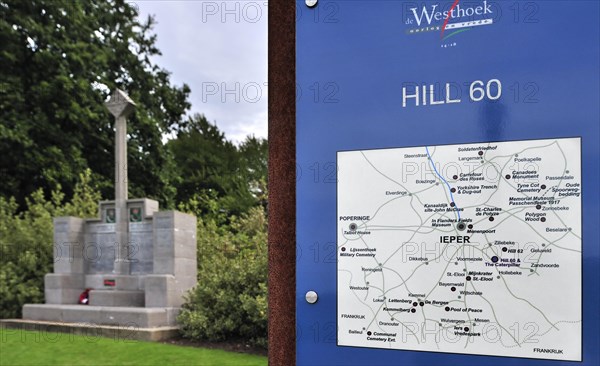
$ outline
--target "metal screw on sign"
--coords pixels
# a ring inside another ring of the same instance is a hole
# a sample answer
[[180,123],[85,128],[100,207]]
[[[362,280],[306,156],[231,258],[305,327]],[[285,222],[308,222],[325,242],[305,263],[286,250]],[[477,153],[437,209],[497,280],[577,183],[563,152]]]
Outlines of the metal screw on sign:
[[313,304],[317,302],[318,298],[318,296],[316,292],[314,291],[308,291],[305,296],[306,301],[310,304]]

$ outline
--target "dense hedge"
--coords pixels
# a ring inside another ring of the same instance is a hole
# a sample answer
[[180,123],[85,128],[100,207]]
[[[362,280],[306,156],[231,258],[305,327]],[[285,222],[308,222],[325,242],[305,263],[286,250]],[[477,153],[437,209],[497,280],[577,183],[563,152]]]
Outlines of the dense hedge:
[[58,190],[53,192],[50,200],[45,199],[41,189],[37,190],[27,198],[27,210],[17,213],[18,206],[14,198],[8,199],[0,197],[0,318],[16,318],[21,316],[21,309],[24,303],[44,303],[44,285],[43,278],[46,273],[53,272],[53,217],[66,216],[92,217],[97,215],[97,204],[100,198],[99,193],[92,188],[90,182],[91,173],[89,170],[80,176],[80,181],[76,186],[73,198],[70,202],[63,203],[64,195]]
[[228,339],[244,339],[255,345],[267,346],[267,221],[263,207],[255,207],[240,218],[232,218],[229,223],[218,224],[219,218],[206,217],[198,220],[198,285],[189,294],[186,302],[178,318],[183,335],[190,338],[217,341]]

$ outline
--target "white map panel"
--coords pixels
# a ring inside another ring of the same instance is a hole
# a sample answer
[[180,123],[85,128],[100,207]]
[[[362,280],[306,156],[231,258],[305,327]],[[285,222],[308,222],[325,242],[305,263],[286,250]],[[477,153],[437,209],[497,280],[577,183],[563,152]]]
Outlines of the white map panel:
[[337,228],[338,244],[338,345],[348,346],[580,361],[582,348],[581,189],[581,141],[578,137],[557,139],[518,141],[338,152]]

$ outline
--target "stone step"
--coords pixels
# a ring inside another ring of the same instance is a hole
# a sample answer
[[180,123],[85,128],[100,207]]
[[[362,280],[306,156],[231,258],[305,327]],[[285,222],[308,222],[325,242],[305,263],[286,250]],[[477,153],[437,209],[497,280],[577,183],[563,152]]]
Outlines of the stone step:
[[132,329],[143,328],[149,328],[169,326],[176,326],[176,317],[180,309],[178,308],[151,308],[129,307],[111,307],[88,305],[33,304],[27,304],[23,306],[23,320],[29,320],[73,323],[111,325],[123,327],[128,327]]
[[[2,319],[0,322],[0,327],[13,329],[13,332],[21,330],[26,330],[42,332],[53,332],[66,333],[69,340],[72,334],[85,336],[88,341],[93,342],[98,337],[105,337],[120,341],[138,340],[143,341],[162,341],[177,337],[180,329],[176,326],[168,326],[149,328],[137,328],[105,325],[85,324],[43,321],[16,319]],[[52,337],[52,341],[58,338]],[[7,333],[12,331],[6,330]]]
[[145,296],[144,291],[116,290],[90,290],[89,305],[98,306],[110,306],[133,307],[145,307]]

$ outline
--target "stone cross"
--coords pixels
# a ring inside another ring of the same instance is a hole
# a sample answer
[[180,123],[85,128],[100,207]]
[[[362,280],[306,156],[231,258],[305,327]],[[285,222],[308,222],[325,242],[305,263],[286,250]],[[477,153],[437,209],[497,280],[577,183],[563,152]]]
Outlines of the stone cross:
[[128,254],[128,222],[127,205],[128,193],[127,170],[127,134],[126,117],[135,109],[135,104],[127,94],[120,89],[116,89],[105,106],[115,118],[115,212],[116,216],[115,221],[115,226],[117,245],[117,249],[115,254],[114,273],[128,275],[130,274],[130,270]]

